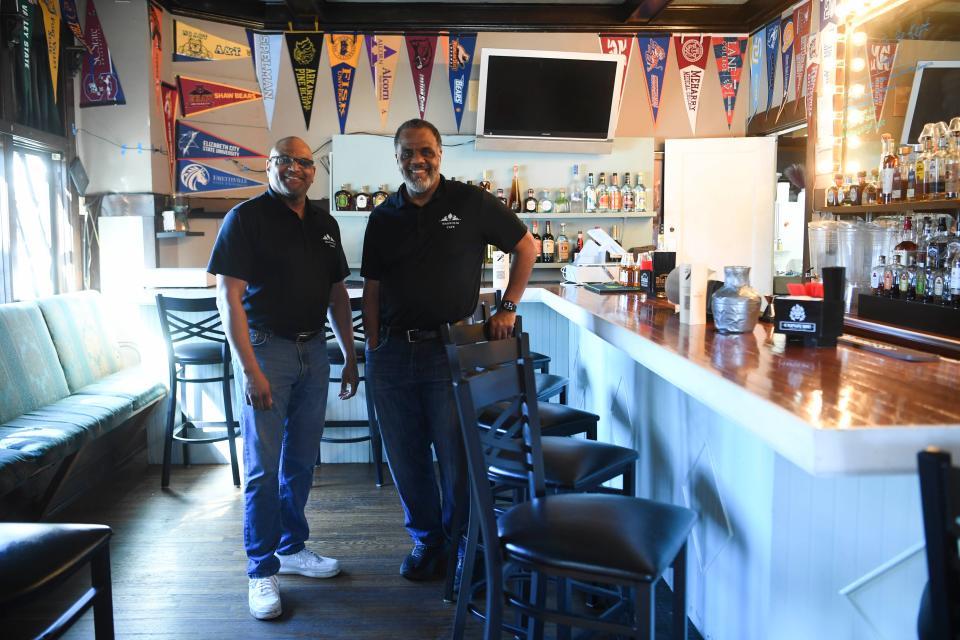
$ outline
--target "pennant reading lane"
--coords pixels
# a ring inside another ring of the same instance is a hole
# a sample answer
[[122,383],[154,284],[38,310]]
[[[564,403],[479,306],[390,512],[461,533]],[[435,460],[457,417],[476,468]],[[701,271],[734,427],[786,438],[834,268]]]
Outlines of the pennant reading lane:
[[744,50],[748,39],[743,36],[734,36],[732,37],[713,37],[714,54],[717,65],[721,89],[721,93],[729,129],[732,127],[732,121],[734,113],[737,94],[742,74]]
[[182,114],[187,117],[221,108],[256,100],[261,98],[261,94],[257,92],[230,85],[184,76],[177,76],[177,80],[180,96]]
[[265,183],[252,180],[223,171],[202,163],[183,160],[178,162],[178,182],[177,193],[202,193],[227,190],[262,187]]
[[266,156],[248,148],[210,133],[181,120],[176,123],[177,159],[187,160],[208,159],[239,158],[261,158]]

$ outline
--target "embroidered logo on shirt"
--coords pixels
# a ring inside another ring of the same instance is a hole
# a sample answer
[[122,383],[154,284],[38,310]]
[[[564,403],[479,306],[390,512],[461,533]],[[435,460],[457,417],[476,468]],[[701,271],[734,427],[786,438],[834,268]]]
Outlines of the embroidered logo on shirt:
[[322,241],[332,248],[336,248],[337,245],[335,239],[328,234],[325,234],[322,239]]
[[444,228],[448,229],[452,229],[458,226],[460,222],[460,218],[456,216],[452,213],[448,213],[448,214],[440,219],[440,223]]

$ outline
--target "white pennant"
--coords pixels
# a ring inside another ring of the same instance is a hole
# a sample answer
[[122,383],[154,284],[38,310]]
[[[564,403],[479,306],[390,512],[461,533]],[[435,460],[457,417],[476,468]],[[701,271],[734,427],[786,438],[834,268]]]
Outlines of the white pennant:
[[283,37],[283,33],[261,33],[253,32],[252,37],[255,74],[261,90],[266,119],[267,129],[271,128],[272,120],[276,98]]

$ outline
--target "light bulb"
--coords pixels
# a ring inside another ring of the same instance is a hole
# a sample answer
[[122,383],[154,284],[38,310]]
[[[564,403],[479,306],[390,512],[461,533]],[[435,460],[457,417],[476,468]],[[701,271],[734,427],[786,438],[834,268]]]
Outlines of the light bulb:
[[860,171],[860,163],[857,161],[851,161],[847,163],[845,174],[846,173],[850,174],[855,175]]
[[849,94],[851,98],[859,98],[863,96],[865,92],[865,85],[857,83],[850,86]]
[[847,144],[849,148],[853,149],[857,149],[861,146],[862,142],[860,136],[856,135],[852,135],[847,137]]
[[840,21],[844,21],[850,12],[850,5],[846,2],[837,2],[834,9],[834,13]]
[[858,125],[863,123],[865,119],[865,115],[863,110],[859,109],[852,108],[847,111],[847,120],[848,124],[853,125]]
[[858,57],[851,60],[851,68],[854,72],[858,72],[863,71],[866,65],[864,58]]
[[828,160],[823,160],[817,164],[817,174],[827,174],[832,173],[833,166],[832,161]]
[[857,31],[853,33],[852,39],[852,43],[856,46],[862,46],[866,44],[867,40],[867,34],[862,31]]

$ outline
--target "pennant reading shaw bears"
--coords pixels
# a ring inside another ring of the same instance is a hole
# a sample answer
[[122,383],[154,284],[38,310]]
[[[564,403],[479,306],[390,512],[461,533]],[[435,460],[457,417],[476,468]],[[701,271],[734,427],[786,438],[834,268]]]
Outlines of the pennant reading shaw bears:
[[182,112],[185,117],[255,100],[260,99],[261,95],[257,92],[230,85],[184,76],[177,76]]

